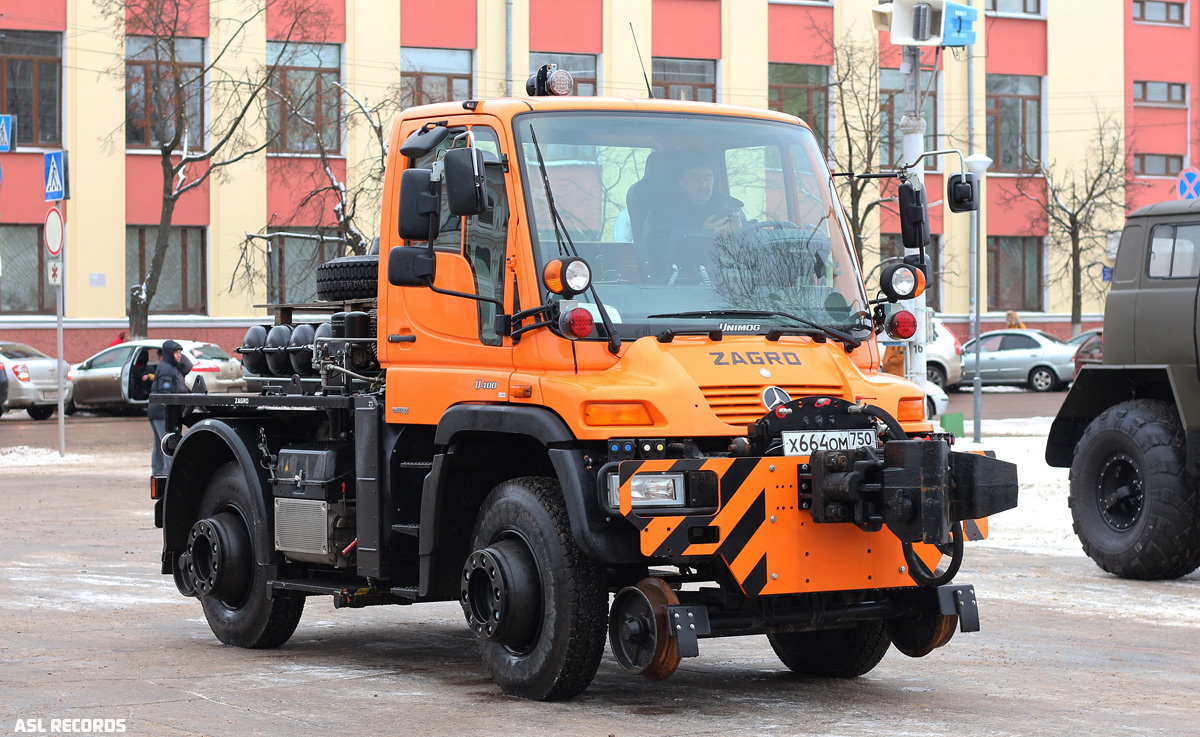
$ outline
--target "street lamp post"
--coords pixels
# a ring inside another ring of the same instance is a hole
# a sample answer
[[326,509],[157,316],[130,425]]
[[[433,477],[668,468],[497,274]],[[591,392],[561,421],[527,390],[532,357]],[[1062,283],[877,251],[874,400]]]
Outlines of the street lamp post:
[[[974,372],[973,385],[973,441],[977,443],[981,442],[982,399],[980,369],[980,321],[982,297],[982,270],[983,250],[981,246],[981,219],[978,211],[972,211],[971,216],[972,220],[969,245],[974,267],[971,276],[971,300],[974,307],[972,322]],[[976,177],[981,184],[993,160],[984,154],[976,153],[965,158],[965,165]]]

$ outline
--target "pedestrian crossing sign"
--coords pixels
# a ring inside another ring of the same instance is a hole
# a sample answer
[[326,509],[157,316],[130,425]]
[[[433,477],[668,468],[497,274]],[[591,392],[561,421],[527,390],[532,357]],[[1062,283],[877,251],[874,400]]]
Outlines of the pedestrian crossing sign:
[[4,153],[13,151],[15,147],[15,117],[10,114],[0,115],[0,153]]
[[66,199],[66,175],[63,150],[44,153],[44,167],[45,201],[52,202]]

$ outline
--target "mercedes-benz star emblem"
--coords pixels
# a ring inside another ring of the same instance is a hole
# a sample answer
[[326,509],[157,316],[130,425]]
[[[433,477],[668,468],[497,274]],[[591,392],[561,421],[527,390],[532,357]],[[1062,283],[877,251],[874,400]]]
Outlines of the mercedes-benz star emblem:
[[762,396],[763,402],[768,411],[772,410],[776,407],[791,401],[791,397],[783,390],[775,385],[764,389]]

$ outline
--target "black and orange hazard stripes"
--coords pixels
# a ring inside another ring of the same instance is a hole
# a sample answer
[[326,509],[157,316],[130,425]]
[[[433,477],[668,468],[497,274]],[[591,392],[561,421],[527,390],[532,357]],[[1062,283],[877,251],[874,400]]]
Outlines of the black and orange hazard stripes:
[[[901,544],[887,528],[875,533],[864,532],[853,524],[816,524],[799,503],[800,466],[808,461],[804,456],[789,457],[627,461],[619,464],[621,514],[640,530],[642,554],[654,558],[682,558],[716,556],[723,560],[747,596],[914,586],[906,571]],[[712,513],[675,514],[666,510],[652,515],[632,508],[630,501],[630,478],[636,474],[680,473],[700,470],[713,472],[719,477],[719,507]],[[986,537],[986,521],[970,521],[964,524],[969,540]],[[932,565],[940,555],[933,547],[917,545],[922,558]],[[703,528],[716,528],[714,533],[701,534]]]

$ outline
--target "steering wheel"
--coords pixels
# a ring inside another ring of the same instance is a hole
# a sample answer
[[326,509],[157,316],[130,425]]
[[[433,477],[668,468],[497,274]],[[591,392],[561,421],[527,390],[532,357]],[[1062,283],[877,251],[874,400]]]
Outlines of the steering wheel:
[[775,229],[786,230],[800,230],[800,226],[790,221],[771,220],[748,223],[737,229],[733,233],[734,237],[739,237],[746,236],[761,230]]

